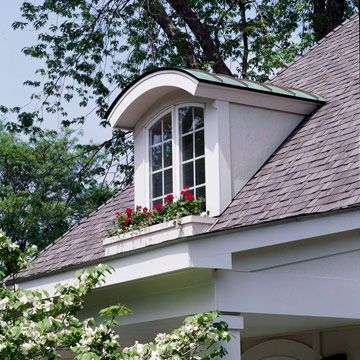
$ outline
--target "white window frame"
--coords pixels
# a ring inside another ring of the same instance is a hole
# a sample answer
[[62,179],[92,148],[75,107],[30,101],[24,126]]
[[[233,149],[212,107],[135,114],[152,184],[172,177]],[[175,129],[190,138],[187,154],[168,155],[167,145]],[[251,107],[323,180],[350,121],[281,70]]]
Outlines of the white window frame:
[[[172,158],[173,180],[173,195],[177,197],[179,196],[182,189],[182,170],[181,147],[179,116],[179,109],[185,107],[199,107],[203,109],[204,115],[204,129],[205,127],[205,104],[197,102],[181,102],[181,103],[163,108],[152,117],[148,121],[144,127],[146,132],[146,147],[147,165],[146,174],[147,182],[146,180],[147,194],[146,196],[147,200],[147,205],[150,209],[152,206],[152,175],[151,173],[150,130],[154,124],[167,114],[171,112],[172,126]],[[205,178],[205,190],[206,188],[206,176]],[[205,131],[204,133],[204,143],[205,141]],[[204,156],[205,160],[206,165],[206,156]]]

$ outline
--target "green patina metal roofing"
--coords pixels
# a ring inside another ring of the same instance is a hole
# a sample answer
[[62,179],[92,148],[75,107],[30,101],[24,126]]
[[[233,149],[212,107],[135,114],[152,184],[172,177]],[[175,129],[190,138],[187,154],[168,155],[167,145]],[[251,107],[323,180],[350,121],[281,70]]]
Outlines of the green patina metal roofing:
[[230,87],[234,89],[240,89],[271,94],[280,96],[291,97],[298,99],[322,103],[325,103],[326,100],[321,96],[310,93],[300,89],[290,88],[274,85],[260,83],[245,79],[241,79],[230,76],[218,74],[210,73],[202,70],[182,68],[161,68],[157,69],[151,70],[143,74],[125,87],[115,99],[109,107],[105,115],[107,118],[117,102],[127,91],[130,88],[145,77],[154,73],[159,73],[163,71],[176,71],[189,74],[200,82],[205,82],[211,84]]
[[240,79],[233,77],[225,75],[215,74],[209,73],[205,71],[192,69],[180,69],[186,72],[198,79],[200,81],[204,81],[216,84],[237,87],[241,89],[246,89],[267,92],[274,94],[290,96],[307,100],[318,101],[324,102],[326,100],[321,96],[307,92],[303,90],[295,88],[289,88],[283,87],[267,84],[260,83],[253,81],[245,79]]

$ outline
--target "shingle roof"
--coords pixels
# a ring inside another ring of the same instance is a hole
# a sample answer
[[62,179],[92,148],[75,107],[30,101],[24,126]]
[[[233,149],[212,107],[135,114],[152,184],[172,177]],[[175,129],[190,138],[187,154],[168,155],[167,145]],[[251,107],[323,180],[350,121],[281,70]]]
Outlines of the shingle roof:
[[[280,147],[243,189],[238,193],[229,206],[219,218],[212,230],[220,230],[262,223],[302,215],[325,212],[360,205],[360,178],[359,174],[360,162],[359,148],[360,130],[359,60],[358,16],[354,16],[328,36],[304,56],[300,58],[275,77],[271,83],[277,86],[298,87],[308,92],[319,94],[326,98],[328,102],[300,125]],[[111,227],[114,210],[122,210],[133,205],[133,187],[128,187],[49,246],[33,263],[33,268],[18,275],[21,279],[56,271],[81,264],[99,261],[105,255],[101,240]]]
[[359,29],[358,14],[336,29],[305,55],[293,63],[274,78],[272,84],[299,87],[310,92],[318,93],[327,99],[327,103],[301,124],[279,148],[259,171],[236,196],[214,226],[213,230],[218,230],[261,223],[301,215],[319,213],[360,205],[360,103],[359,80]]
[[133,207],[134,197],[133,190],[133,186],[131,186],[120,192],[106,203],[80,222],[81,223],[71,229],[44,250],[32,263],[32,268],[19,274],[19,279],[37,275],[41,273],[51,272],[85,263],[92,262],[104,257],[104,249],[102,244],[102,240],[111,228],[114,217],[114,210],[124,211],[128,207]]

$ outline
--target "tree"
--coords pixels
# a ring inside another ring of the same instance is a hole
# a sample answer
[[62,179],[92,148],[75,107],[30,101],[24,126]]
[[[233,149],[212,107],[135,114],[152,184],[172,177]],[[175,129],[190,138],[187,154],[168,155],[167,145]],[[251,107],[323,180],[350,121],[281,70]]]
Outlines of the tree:
[[84,146],[80,145],[72,132],[67,130],[59,134],[54,131],[46,131],[41,134],[36,134],[27,140],[5,130],[0,122],[0,227],[6,231],[11,239],[23,249],[32,244],[38,245],[42,249],[52,241],[61,235],[71,226],[97,208],[113,194],[113,185],[103,181],[108,163],[112,160],[110,152],[114,150],[112,142],[111,148],[99,147],[95,144]]
[[[57,113],[64,127],[83,123],[90,113],[96,112],[101,126],[108,126],[105,115],[112,93],[121,89],[145,71],[163,66],[194,67],[230,75],[237,75],[265,82],[277,69],[290,62],[358,9],[358,0],[208,0],[43,0],[36,3],[24,1],[21,8],[22,20],[14,22],[13,29],[33,29],[38,32],[38,43],[23,50],[26,55],[42,60],[43,66],[37,72],[37,78],[24,83],[37,89],[32,97],[41,104],[40,108],[26,111],[17,107],[11,109],[4,106],[0,107],[4,113],[16,113],[17,121],[8,123],[10,130],[25,131],[40,131],[39,126],[46,113]],[[118,132],[114,138],[124,153],[131,154],[131,139],[124,140],[123,132]],[[65,104],[70,101],[77,101],[83,109],[83,116],[73,117],[67,111]],[[119,166],[117,173],[121,182],[121,162],[113,162]]]
[[[23,253],[18,246],[6,238],[4,234],[0,232],[0,264],[2,268],[0,294],[0,358],[6,360],[49,359],[60,359],[59,350],[68,350],[72,352],[77,360],[106,360],[135,359],[150,360],[171,359],[208,360],[223,357],[227,351],[221,346],[215,344],[219,341],[230,341],[230,336],[225,322],[216,322],[217,312],[212,312],[196,315],[185,320],[184,325],[170,334],[159,334],[152,343],[142,344],[136,343],[128,348],[121,348],[119,341],[119,336],[115,331],[118,324],[117,318],[127,313],[128,309],[121,305],[114,305],[100,311],[99,315],[106,320],[101,323],[96,322],[93,318],[80,321],[77,315],[84,305],[84,297],[91,292],[94,287],[104,282],[105,274],[112,270],[104,265],[98,265],[96,268],[78,273],[73,283],[56,286],[56,295],[52,298],[44,291],[19,289],[15,287],[15,274],[28,266],[28,258],[34,256],[36,248],[32,247]],[[13,287],[4,283],[4,273],[11,273],[9,281],[13,281]]]

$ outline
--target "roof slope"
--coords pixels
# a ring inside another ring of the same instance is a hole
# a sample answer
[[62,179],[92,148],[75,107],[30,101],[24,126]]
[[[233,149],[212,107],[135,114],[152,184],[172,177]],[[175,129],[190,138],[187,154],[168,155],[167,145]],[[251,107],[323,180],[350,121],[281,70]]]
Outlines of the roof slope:
[[[304,56],[292,64],[275,78],[271,83],[282,86],[295,87],[324,96],[329,102],[301,124],[280,147],[255,176],[237,195],[215,225],[214,230],[219,230],[261,223],[299,215],[323,212],[360,205],[359,150],[360,113],[359,88],[358,21],[356,16],[345,23]],[[98,261],[105,256],[101,240],[111,227],[114,210],[123,210],[127,207],[132,207],[134,199],[133,187],[128,187],[106,203],[76,226],[58,239],[33,261],[33,268],[20,274],[20,280],[33,276],[52,272],[86,263]]]
[[249,225],[301,215],[325,212],[360,205],[360,158],[359,154],[360,124],[359,59],[359,29],[358,14],[344,23],[305,55],[293,63],[274,78],[272,83],[283,86],[296,87],[319,94],[327,99],[327,103],[301,124],[279,148],[259,171],[237,195],[212,229],[217,230]]
[[114,217],[114,210],[124,211],[128,207],[133,207],[134,198],[133,191],[133,185],[120,192],[106,203],[80,222],[81,223],[71,229],[44,250],[32,263],[32,268],[19,274],[19,279],[43,273],[51,272],[72,266],[95,261],[104,257],[104,249],[102,244],[102,240],[111,228]]

